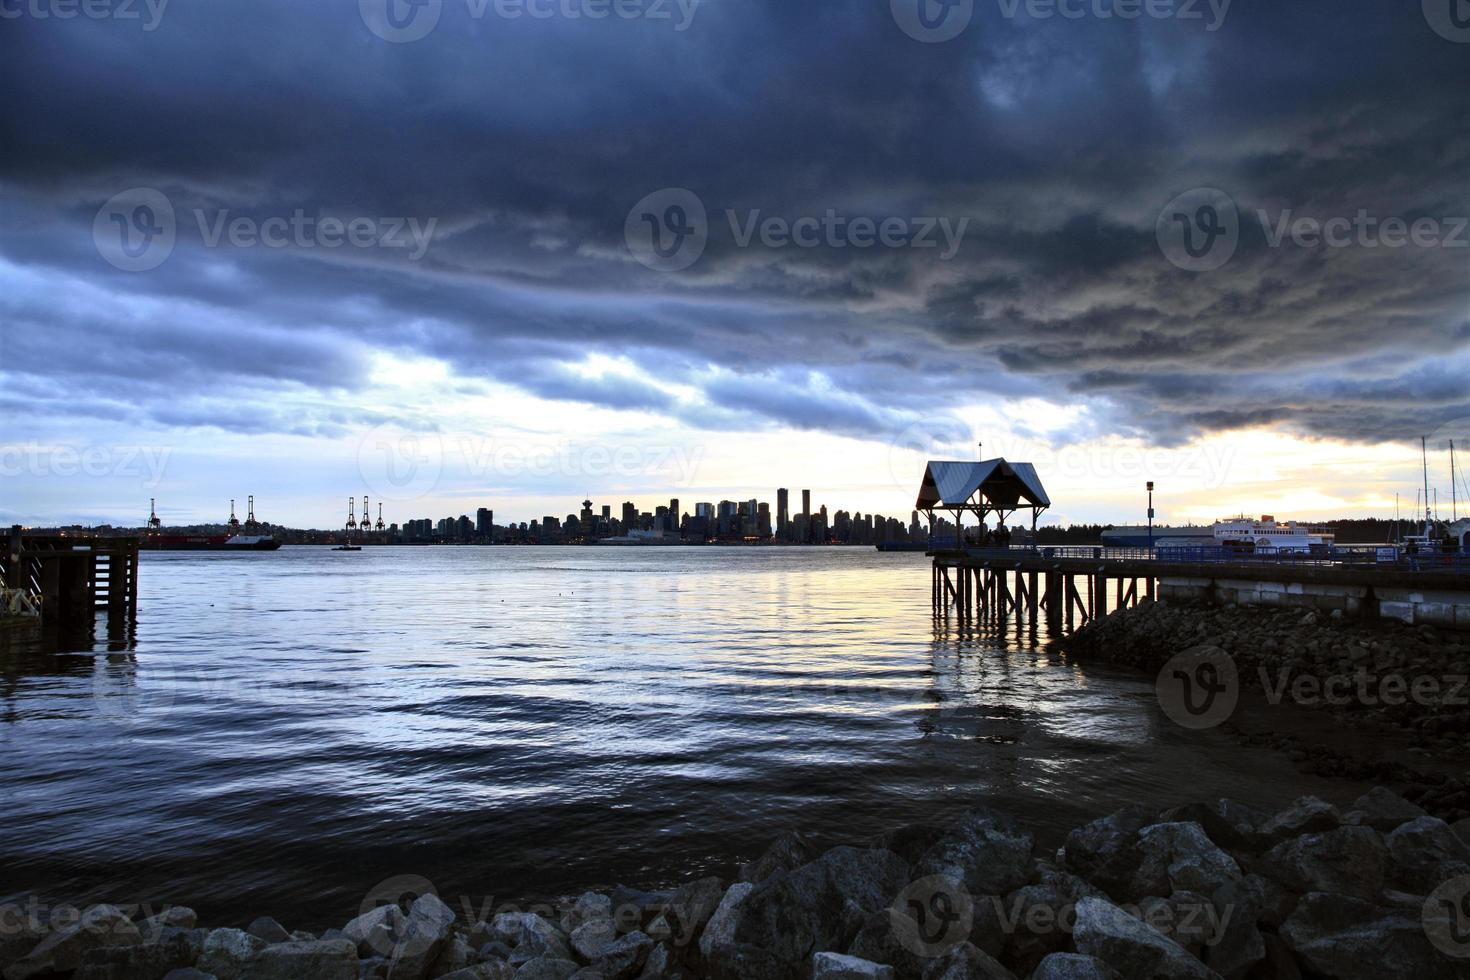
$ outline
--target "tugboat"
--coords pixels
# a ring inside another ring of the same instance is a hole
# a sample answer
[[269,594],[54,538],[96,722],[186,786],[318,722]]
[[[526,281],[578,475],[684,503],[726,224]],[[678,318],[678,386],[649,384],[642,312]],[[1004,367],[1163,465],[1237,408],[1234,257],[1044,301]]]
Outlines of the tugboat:
[[235,501],[231,499],[229,533],[220,535],[202,534],[163,534],[161,521],[156,514],[156,501],[150,498],[150,515],[145,532],[141,537],[139,548],[145,550],[184,551],[276,551],[283,544],[270,533],[258,533],[260,525],[253,514],[253,494],[249,499],[247,518],[243,527],[235,515]]

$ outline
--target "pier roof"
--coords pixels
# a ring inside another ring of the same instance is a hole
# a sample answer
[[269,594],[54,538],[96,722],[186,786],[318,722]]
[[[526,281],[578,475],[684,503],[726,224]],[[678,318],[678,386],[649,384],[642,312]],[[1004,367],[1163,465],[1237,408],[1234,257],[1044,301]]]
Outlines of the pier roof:
[[1051,503],[1032,464],[1006,461],[1003,457],[981,461],[931,461],[927,464],[916,505],[921,510],[962,507],[972,503],[977,491],[986,503],[998,508],[1012,509],[1023,503],[1028,506],[1046,508]]

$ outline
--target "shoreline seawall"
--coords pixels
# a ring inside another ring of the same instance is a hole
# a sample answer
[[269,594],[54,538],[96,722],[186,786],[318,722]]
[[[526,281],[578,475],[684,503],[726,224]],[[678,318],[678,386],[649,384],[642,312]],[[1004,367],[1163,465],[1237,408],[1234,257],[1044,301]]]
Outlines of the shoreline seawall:
[[819,851],[800,833],[786,833],[730,882],[706,876],[665,892],[588,893],[536,910],[478,910],[427,890],[421,879],[393,879],[366,897],[359,915],[319,934],[289,930],[269,917],[243,928],[200,928],[192,911],[182,905],[148,912],[98,904],[60,916],[23,905],[0,906],[0,959],[6,980],[34,978],[216,980],[628,980],[636,978],[969,980],[1167,977],[1240,978],[1415,976],[1416,980],[1470,977],[1470,937],[1461,914],[1470,894],[1470,820],[1452,826],[1386,789],[1375,789],[1342,809],[1308,796],[1273,814],[1225,800],[1155,810],[1133,805],[1074,829],[1054,854],[1038,849],[1033,834],[1000,815],[976,809],[948,826],[907,826],[858,844]]

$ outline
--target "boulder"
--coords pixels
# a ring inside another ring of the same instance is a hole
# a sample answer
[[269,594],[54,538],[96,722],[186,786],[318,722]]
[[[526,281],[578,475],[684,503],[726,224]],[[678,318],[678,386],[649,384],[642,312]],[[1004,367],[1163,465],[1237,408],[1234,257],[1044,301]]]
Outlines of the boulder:
[[1067,836],[1062,852],[1065,868],[1103,889],[1111,889],[1128,881],[1142,856],[1131,846],[1142,828],[1156,822],[1154,811],[1141,806],[1133,805],[1074,829]]
[[1276,904],[1284,893],[1276,886],[1255,875],[1250,875],[1242,880],[1228,883],[1212,895],[1210,904],[1203,912],[1214,913],[1202,958],[1206,965],[1225,978],[1241,976],[1266,958],[1266,941],[1259,924],[1269,913],[1273,916]]
[[1139,855],[1139,861],[1121,896],[1135,901],[1147,896],[1166,896],[1176,891],[1210,894],[1229,882],[1241,880],[1243,873],[1235,861],[1212,842],[1198,823],[1157,823],[1141,829],[1133,846]]
[[1386,834],[1403,824],[1426,815],[1423,809],[1384,787],[1376,787],[1360,797],[1348,808],[1343,818],[1348,825],[1365,826]]
[[194,929],[197,925],[197,916],[193,909],[183,906],[170,906],[145,919],[141,927],[146,940],[165,928]]
[[672,896],[671,891],[643,891],[618,884],[612,892],[613,918],[619,932],[630,932],[644,929],[663,909]]
[[[1031,972],[1048,954],[1071,951],[1076,903],[1083,898],[1102,894],[1081,878],[1066,872],[1047,869],[1041,873],[1037,882],[1017,890],[1005,898],[996,917],[1004,941],[1005,959],[1023,973]],[[995,955],[1000,952],[972,939],[976,945]]]
[[549,957],[540,957],[524,963],[514,975],[515,980],[566,980],[580,968],[574,961]]
[[662,943],[658,943],[650,951],[644,963],[643,969],[639,976],[639,980],[660,980],[667,977],[673,970],[678,958],[671,950],[669,945]]
[[666,942],[679,947],[687,947],[694,943],[703,927],[720,902],[724,892],[721,879],[717,877],[705,877],[676,888],[664,910],[650,924],[648,934],[655,942]]
[[922,980],[1016,980],[1015,975],[987,953],[966,942],[930,962],[922,974]]
[[48,936],[51,930],[49,925],[41,921],[39,915],[27,912],[20,904],[7,904],[0,907],[0,968],[23,958]]
[[796,830],[789,830],[780,835],[759,858],[740,867],[738,877],[739,882],[760,883],[780,872],[790,871],[809,863],[820,855],[820,850],[806,837]]
[[915,824],[900,827],[877,835],[871,842],[870,846],[882,850],[889,850],[902,858],[912,866],[916,866],[925,852],[945,836],[947,829],[939,825],[923,824]]
[[212,975],[191,967],[172,969],[162,976],[162,980],[218,980]]
[[603,949],[590,965],[605,980],[631,980],[638,975],[654,945],[652,939],[644,933],[636,931],[621,936]]
[[[430,976],[435,978],[461,971],[478,963],[480,959],[468,940],[461,934],[455,933],[444,946],[430,968]],[[513,968],[509,968],[506,973],[514,973]]]
[[1268,872],[1296,892],[1324,892],[1351,896],[1367,900],[1374,898],[1384,887],[1388,866],[1389,852],[1377,832],[1367,827],[1344,826],[1324,833],[1310,833],[1290,839],[1274,847],[1266,856]]
[[812,953],[847,948],[866,916],[883,908],[908,882],[908,865],[891,852],[838,846],[816,860],[789,872],[779,873],[756,886],[733,910],[732,945],[712,944],[709,958],[716,971],[727,976],[775,975],[797,976],[806,970]]
[[267,942],[238,929],[222,928],[210,931],[206,938],[196,966],[203,971],[214,975],[220,980],[238,980],[246,975],[246,968],[258,953],[268,947]]
[[1260,838],[1261,828],[1268,819],[1266,814],[1243,804],[1227,799],[1220,799],[1212,803],[1195,803],[1173,808],[1160,815],[1159,823],[1197,823],[1210,840],[1224,848],[1253,847]]
[[924,853],[915,869],[916,876],[940,875],[960,883],[973,895],[1004,895],[1027,883],[1031,875],[1034,838],[1030,833],[1021,831],[996,816],[979,811],[973,811],[963,816],[950,830]]
[[[506,962],[490,961],[469,965],[452,972],[439,975],[436,980],[514,980],[522,975]],[[555,980],[565,980],[565,976],[555,978]],[[567,964],[573,967],[575,972],[575,964]]]
[[63,973],[73,971],[80,965],[84,954],[91,950],[109,946],[139,945],[144,941],[141,932],[121,910],[112,905],[97,905],[84,910],[76,921],[46,934],[29,953],[4,969],[6,980],[22,980],[51,973]]
[[595,919],[584,923],[571,934],[570,945],[573,952],[584,961],[591,961],[597,958],[605,947],[611,944],[619,937],[612,920]]
[[1347,980],[1381,980],[1385,977],[1410,977],[1416,980],[1448,980],[1458,975],[1456,963],[1438,953],[1429,942],[1420,916],[1402,911],[1377,907],[1373,903],[1348,896],[1316,892],[1304,896],[1281,930],[1280,937],[1312,974]]
[[562,918],[562,930],[569,934],[586,922],[600,919],[612,921],[613,915],[612,897],[594,892],[587,892],[578,897],[571,907],[564,912]]
[[702,956],[709,958],[716,949],[727,948],[734,945],[734,929],[738,921],[738,910],[741,904],[755,887],[753,883],[743,882],[732,885],[726,892],[707,923],[699,941],[699,949]]
[[140,944],[96,947],[85,952],[80,965],[73,976],[73,980],[153,980],[174,970],[192,967],[200,951],[190,943],[188,935],[182,930],[175,929],[166,939]]
[[1267,843],[1275,844],[1303,834],[1328,832],[1342,825],[1342,818],[1337,808],[1315,797],[1303,796],[1284,810],[1269,818],[1261,827],[1261,835]]
[[389,971],[392,980],[428,980],[432,966],[449,940],[455,919],[455,913],[433,893],[426,893],[415,899],[404,921],[402,935],[393,949]]
[[812,961],[811,980],[894,980],[895,975],[892,967],[876,963],[853,956],[832,952],[818,952],[813,955]]
[[1389,878],[1396,886],[1419,895],[1426,895],[1450,879],[1470,874],[1470,846],[1460,839],[1445,821],[1429,816],[1420,816],[1401,825],[1388,834],[1386,841],[1393,863]]
[[[402,934],[406,923],[406,916],[396,904],[384,904],[360,915],[347,923],[341,931],[343,936],[356,944],[360,956],[365,958],[374,955],[387,957],[392,955],[393,950]],[[322,938],[335,938],[329,929]]]
[[1030,975],[1030,980],[1124,980],[1118,973],[1101,960],[1093,957],[1075,953],[1052,953],[1043,958],[1034,971]]
[[1199,978],[1203,980],[1218,980],[1220,976],[1174,942],[1105,899],[1088,897],[1077,904],[1074,940],[1078,952],[1100,959],[1130,980],[1173,980],[1177,978]]
[[300,980],[305,977],[314,980],[358,980],[358,959],[355,946],[350,940],[336,939],[304,942],[291,941],[271,944],[257,951],[240,972],[241,980]]
[[1470,818],[1465,818],[1453,823],[1452,828],[1461,841],[1470,846]]
[[264,916],[254,919],[246,929],[248,933],[269,943],[282,943],[291,941],[291,935],[281,924],[271,917]]

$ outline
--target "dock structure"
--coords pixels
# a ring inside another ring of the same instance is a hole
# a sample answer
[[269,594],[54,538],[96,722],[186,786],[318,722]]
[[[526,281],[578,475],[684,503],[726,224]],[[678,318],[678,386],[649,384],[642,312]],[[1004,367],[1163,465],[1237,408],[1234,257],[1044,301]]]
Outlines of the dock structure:
[[135,537],[116,537],[25,534],[19,526],[10,528],[7,547],[0,554],[0,569],[5,587],[15,600],[37,611],[42,626],[72,626],[95,621],[98,612],[113,617],[135,618],[137,611],[139,539]]
[[1352,619],[1395,619],[1408,623],[1470,632],[1470,559],[1442,555],[1410,562],[1371,562],[1352,552],[1336,556],[1245,556],[1233,555],[1090,547],[1072,548],[932,550],[932,604],[936,618],[954,617],[963,625],[1014,619],[1048,623],[1049,631],[1072,630],[1116,610],[1153,599],[1296,608],[1339,614]]

